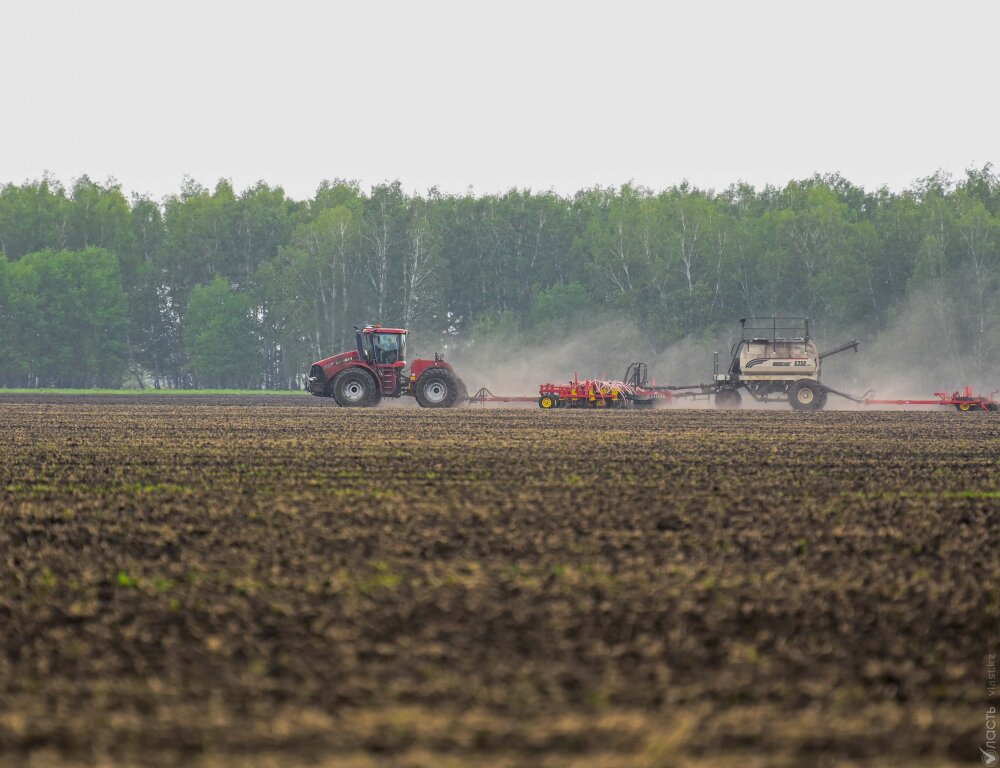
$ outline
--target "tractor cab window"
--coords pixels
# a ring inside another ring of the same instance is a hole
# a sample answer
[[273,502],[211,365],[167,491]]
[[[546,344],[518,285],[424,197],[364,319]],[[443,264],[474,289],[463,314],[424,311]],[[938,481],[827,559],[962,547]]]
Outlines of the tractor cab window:
[[404,340],[402,334],[394,334],[374,333],[373,338],[376,363],[383,364],[392,364],[404,360]]

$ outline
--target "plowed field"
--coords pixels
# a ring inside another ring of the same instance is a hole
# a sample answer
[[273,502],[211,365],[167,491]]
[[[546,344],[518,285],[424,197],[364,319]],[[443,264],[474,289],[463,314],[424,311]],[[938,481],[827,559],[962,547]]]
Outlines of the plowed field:
[[0,764],[466,766],[972,765],[978,762],[987,699],[986,660],[1000,637],[1000,418],[991,414],[745,411],[543,412],[536,409],[339,409],[320,399],[7,397],[0,413]]

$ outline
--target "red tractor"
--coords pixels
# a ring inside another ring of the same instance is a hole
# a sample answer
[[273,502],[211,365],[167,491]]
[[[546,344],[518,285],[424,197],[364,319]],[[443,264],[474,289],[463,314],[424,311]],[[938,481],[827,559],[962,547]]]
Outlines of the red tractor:
[[355,326],[357,348],[316,362],[310,368],[306,389],[314,395],[332,397],[341,407],[368,407],[377,405],[383,397],[414,396],[421,407],[443,408],[466,404],[469,400],[467,387],[441,355],[436,354],[433,360],[416,359],[406,372],[405,341],[407,329],[385,328],[379,325],[367,325],[362,328]]

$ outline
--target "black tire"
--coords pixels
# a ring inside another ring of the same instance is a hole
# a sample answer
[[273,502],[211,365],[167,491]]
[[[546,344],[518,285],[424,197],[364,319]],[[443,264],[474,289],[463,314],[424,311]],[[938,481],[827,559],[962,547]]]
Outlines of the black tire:
[[426,408],[447,408],[456,405],[463,387],[460,380],[450,370],[437,368],[425,372],[414,385],[414,394],[419,405]]
[[742,398],[740,392],[735,389],[723,389],[715,394],[714,403],[716,408],[730,410],[740,409],[742,404]]
[[381,394],[373,376],[360,368],[350,368],[336,375],[332,382],[332,394],[339,406],[346,407],[368,407],[376,405],[381,400]]
[[541,395],[538,401],[539,407],[544,410],[555,409],[560,407],[560,399],[554,395],[549,394],[547,395]]
[[819,410],[826,403],[823,391],[818,383],[809,379],[801,379],[794,382],[789,389],[789,401],[793,410],[806,411],[812,411]]
[[465,383],[462,379],[458,378],[459,391],[457,399],[454,405],[455,407],[467,405],[469,401],[469,395],[467,387]]
[[816,410],[823,410],[827,404],[828,398],[828,391],[821,389],[819,397],[819,403]]

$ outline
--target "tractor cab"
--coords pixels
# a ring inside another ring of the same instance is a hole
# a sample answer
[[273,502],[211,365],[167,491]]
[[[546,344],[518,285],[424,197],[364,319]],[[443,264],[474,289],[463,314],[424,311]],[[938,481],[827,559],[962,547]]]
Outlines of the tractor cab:
[[408,330],[395,328],[384,328],[379,325],[367,325],[362,328],[355,327],[358,353],[362,361],[374,370],[379,378],[383,394],[392,397],[400,395],[401,373],[406,364],[405,353],[405,338]]

